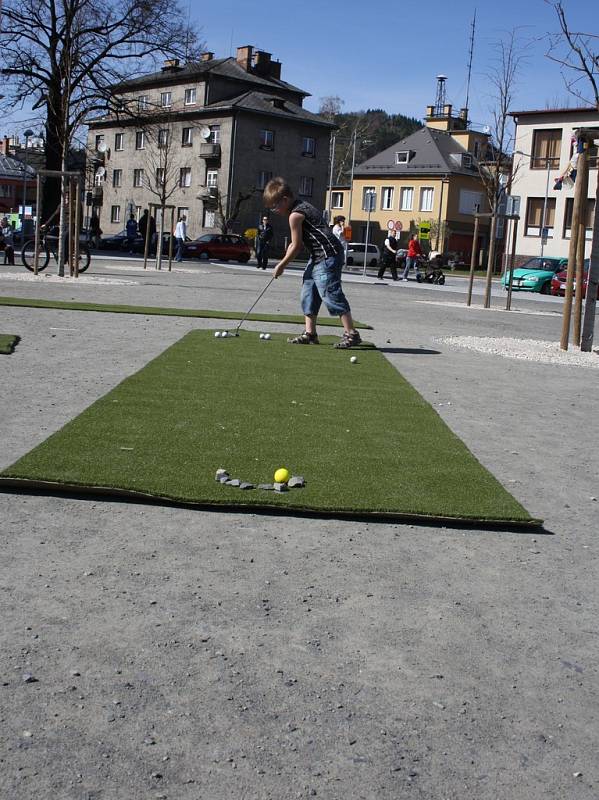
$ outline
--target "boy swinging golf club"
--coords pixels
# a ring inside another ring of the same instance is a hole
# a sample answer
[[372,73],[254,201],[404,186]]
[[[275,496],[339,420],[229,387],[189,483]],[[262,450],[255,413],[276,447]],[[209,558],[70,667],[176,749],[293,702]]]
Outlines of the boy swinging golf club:
[[343,337],[334,347],[344,349],[354,347],[361,343],[361,336],[355,329],[349,304],[341,288],[341,276],[344,254],[342,244],[322,218],[322,214],[308,202],[296,199],[291,188],[282,177],[277,177],[269,181],[265,188],[263,197],[265,207],[282,216],[288,215],[291,235],[291,241],[284,256],[275,267],[273,275],[275,279],[282,275],[289,262],[298,255],[304,245],[311,256],[304,271],[301,295],[301,304],[305,319],[305,332],[287,341],[294,344],[319,344],[316,328],[317,317],[323,300],[331,316],[339,316],[344,328]]

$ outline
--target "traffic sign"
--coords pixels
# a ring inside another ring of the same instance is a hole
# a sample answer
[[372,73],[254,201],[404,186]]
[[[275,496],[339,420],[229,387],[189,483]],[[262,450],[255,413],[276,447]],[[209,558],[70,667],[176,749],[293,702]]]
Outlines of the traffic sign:
[[422,240],[430,240],[430,230],[431,226],[430,222],[421,222],[419,225],[419,238]]
[[389,220],[387,224],[387,228],[388,230],[392,230],[396,229],[396,225],[395,221],[391,220]]
[[401,221],[397,220],[396,220],[394,224],[395,229],[397,232],[401,232],[403,229],[403,225]]

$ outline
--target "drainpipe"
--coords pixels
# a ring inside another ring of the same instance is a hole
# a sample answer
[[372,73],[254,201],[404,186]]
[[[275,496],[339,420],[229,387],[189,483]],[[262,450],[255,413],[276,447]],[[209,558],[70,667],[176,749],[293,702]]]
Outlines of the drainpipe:
[[233,119],[233,127],[231,139],[231,144],[228,183],[226,210],[226,219],[229,219],[231,211],[233,181],[234,177],[235,159],[236,136],[237,130],[237,114],[234,112]]

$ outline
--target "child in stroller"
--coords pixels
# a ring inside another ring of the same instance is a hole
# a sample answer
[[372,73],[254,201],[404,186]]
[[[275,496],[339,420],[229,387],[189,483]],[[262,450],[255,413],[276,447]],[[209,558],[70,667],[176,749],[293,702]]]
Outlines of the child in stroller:
[[441,285],[445,284],[445,276],[443,270],[443,261],[442,257],[439,253],[435,253],[431,259],[427,260],[423,258],[420,259],[420,271],[416,277],[418,282],[426,282]]

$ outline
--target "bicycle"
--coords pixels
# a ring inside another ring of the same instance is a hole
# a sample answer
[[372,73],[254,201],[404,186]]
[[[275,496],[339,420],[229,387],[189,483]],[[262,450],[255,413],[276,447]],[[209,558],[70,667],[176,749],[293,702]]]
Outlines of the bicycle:
[[[40,236],[38,260],[38,271],[43,271],[48,266],[51,254],[58,265],[58,228],[56,226],[48,230],[40,231]],[[25,242],[21,254],[22,264],[30,271],[34,272],[35,250],[35,239]],[[91,256],[89,248],[87,244],[80,243],[79,248],[79,265],[78,269],[79,273],[85,272],[89,266],[91,260]],[[68,245],[65,254],[65,265],[68,261]]]

